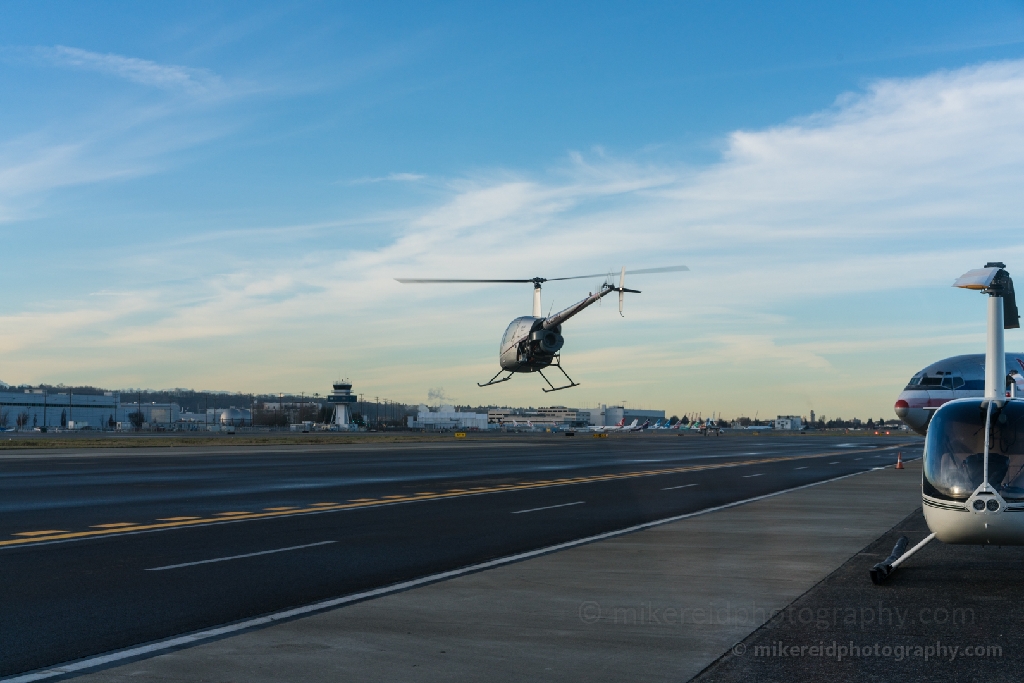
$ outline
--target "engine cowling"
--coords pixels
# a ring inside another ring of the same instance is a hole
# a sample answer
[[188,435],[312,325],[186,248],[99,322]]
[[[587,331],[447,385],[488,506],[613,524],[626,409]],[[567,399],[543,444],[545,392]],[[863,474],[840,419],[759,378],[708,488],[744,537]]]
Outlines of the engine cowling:
[[548,354],[553,354],[558,352],[564,344],[564,337],[553,329],[546,330],[544,329],[538,329],[531,333],[531,341],[536,342],[541,351]]

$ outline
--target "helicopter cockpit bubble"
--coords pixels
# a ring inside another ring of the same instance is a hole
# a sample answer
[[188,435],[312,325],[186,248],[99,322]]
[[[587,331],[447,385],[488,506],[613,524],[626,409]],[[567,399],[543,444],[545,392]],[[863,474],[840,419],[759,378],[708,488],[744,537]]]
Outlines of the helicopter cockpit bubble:
[[[987,401],[975,399],[960,399],[949,402],[936,411],[928,431],[924,453],[924,467],[923,494],[934,499],[966,502],[984,481],[984,456]],[[988,481],[998,495],[1008,502],[1024,502],[1024,401],[1012,400],[1005,402],[1001,408],[994,404],[991,420],[988,474]]]

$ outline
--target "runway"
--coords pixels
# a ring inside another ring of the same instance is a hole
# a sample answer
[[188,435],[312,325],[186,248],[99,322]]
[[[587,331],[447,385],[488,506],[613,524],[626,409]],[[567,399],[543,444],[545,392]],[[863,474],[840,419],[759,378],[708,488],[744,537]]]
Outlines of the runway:
[[890,464],[900,443],[905,457],[918,457],[922,441],[913,437],[682,437],[648,434],[569,439],[557,435],[445,443],[236,449],[206,448],[82,454],[74,458],[51,458],[37,454],[0,460],[0,600],[0,675],[5,676],[339,596],[351,594],[594,535]]

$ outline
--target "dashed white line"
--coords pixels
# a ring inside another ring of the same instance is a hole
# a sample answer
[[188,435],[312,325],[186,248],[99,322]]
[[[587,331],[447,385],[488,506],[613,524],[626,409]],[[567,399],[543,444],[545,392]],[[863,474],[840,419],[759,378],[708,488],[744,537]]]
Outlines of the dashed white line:
[[680,486],[667,487],[660,490],[666,491],[667,490],[674,490],[698,485],[696,483],[690,483],[692,484],[678,485]]
[[744,475],[744,478],[750,478],[754,477],[763,476],[763,473],[756,473],[758,474]]
[[315,543],[276,549],[219,558],[198,561],[145,569],[145,571],[160,571],[225,561],[271,554],[301,549],[319,546],[336,543],[336,541],[323,541]]
[[114,663],[194,645],[252,628],[302,616],[444,580],[586,544],[714,512],[861,475],[862,471],[790,488],[692,512],[661,519],[533,550],[395,584],[285,610],[260,617],[178,636],[152,643],[132,647],[54,666],[47,669],[4,679],[5,683],[32,683],[110,665]]
[[840,464],[839,460],[834,462],[831,462],[828,464],[832,465],[836,464]]
[[793,469],[795,470],[799,470],[806,469],[809,467],[807,466],[800,466],[802,467],[797,467]]
[[586,503],[583,501],[577,501],[574,502],[556,505],[548,506],[516,511],[514,511],[510,514],[519,514],[532,512],[537,511],[557,508],[577,505]]

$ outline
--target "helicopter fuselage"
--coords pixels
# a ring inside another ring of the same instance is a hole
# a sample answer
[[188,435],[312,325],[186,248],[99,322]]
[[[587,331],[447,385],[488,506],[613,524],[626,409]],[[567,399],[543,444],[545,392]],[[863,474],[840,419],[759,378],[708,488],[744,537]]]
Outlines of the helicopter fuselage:
[[949,400],[936,411],[926,437],[922,486],[923,511],[927,524],[941,542],[953,544],[1024,545],[1024,439],[1018,439],[1024,416],[1024,400],[1015,397],[992,402],[992,415],[986,415],[990,402],[983,398]]
[[530,316],[515,318],[508,326],[502,338],[499,353],[499,362],[502,369],[511,372],[536,372],[550,366],[564,343],[564,339],[561,334],[561,324],[545,327],[546,318]]

